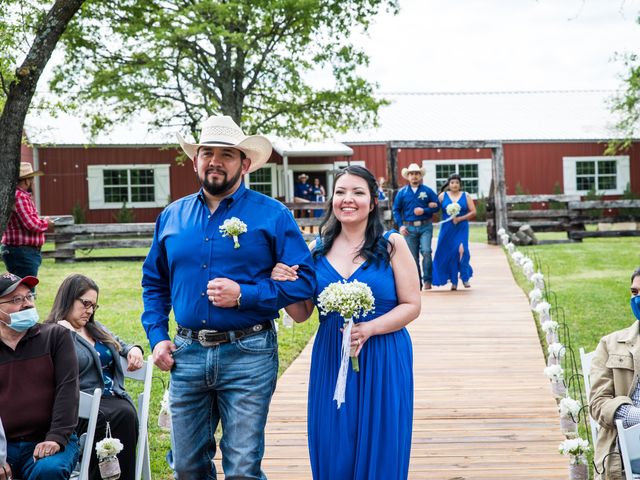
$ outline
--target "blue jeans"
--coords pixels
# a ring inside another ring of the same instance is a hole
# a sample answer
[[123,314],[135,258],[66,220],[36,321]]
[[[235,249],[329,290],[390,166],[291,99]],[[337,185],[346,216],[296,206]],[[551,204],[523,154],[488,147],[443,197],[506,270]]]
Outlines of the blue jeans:
[[20,277],[31,276],[37,276],[42,260],[40,249],[28,246],[18,246],[2,245],[2,257],[8,271]]
[[27,480],[68,480],[78,459],[78,437],[74,434],[72,434],[66,447],[53,456],[45,457],[35,462],[33,461],[33,453],[37,442],[8,442],[7,447],[7,463],[12,467],[12,477]]
[[405,238],[418,268],[419,278],[421,269],[420,270],[419,254],[422,254],[422,268],[421,283],[432,283],[432,251],[431,247],[433,232],[433,223],[427,223],[429,224],[417,226],[406,226],[409,233]]
[[273,329],[232,342],[212,347],[204,347],[197,341],[179,336],[175,336],[176,349],[173,354],[175,364],[171,374],[170,393],[170,405],[172,420],[171,444],[175,478],[182,480],[216,479],[216,469],[213,460],[216,450],[215,430],[221,421],[223,430],[220,444],[224,474],[227,480],[250,479],[262,480],[267,478],[260,468],[264,450],[264,432],[270,401],[276,385],[278,368],[277,336]]

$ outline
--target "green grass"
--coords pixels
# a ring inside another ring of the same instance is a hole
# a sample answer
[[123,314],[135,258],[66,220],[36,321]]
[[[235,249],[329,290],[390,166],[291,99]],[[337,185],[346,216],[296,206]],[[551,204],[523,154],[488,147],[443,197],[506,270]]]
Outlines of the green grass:
[[[50,309],[58,287],[64,278],[72,273],[81,273],[95,280],[100,288],[99,302],[100,306],[95,318],[105,324],[125,341],[143,346],[146,357],[150,352],[148,342],[140,321],[142,311],[141,262],[112,261],[108,262],[81,262],[73,264],[57,264],[52,260],[45,260],[39,271],[40,284],[37,288],[37,306],[42,319],[46,318]],[[150,413],[149,430],[152,479],[168,479],[172,478],[170,469],[164,459],[170,445],[169,434],[157,428],[157,419],[164,386],[168,385],[169,374],[155,369]],[[286,369],[308,342],[318,327],[317,311],[306,323],[294,325],[291,329],[280,326],[278,337],[279,345],[280,374]],[[127,390],[134,399],[141,392],[142,386],[139,382],[127,380]],[[144,253],[127,251],[126,255],[145,255],[144,249],[126,249],[130,250],[140,250]],[[112,251],[94,251],[91,255],[109,255]],[[175,332],[175,323],[171,320],[170,333]]]

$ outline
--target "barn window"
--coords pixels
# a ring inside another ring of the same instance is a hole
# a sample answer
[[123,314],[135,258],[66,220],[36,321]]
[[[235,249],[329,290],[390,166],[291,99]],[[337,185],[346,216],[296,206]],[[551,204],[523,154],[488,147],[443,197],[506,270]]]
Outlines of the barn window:
[[564,185],[565,194],[585,194],[591,190],[595,191],[600,194],[622,194],[630,178],[629,167],[629,156],[623,156],[613,157],[607,156],[601,157],[563,157]]
[[92,165],[87,167],[89,190],[89,209],[121,208],[125,203],[127,207],[136,208],[163,207],[170,201],[169,195],[169,165]]
[[452,160],[424,161],[423,165],[426,171],[424,180],[427,186],[438,190],[444,185],[451,174],[456,173],[462,178],[463,186],[463,190],[469,193],[475,198],[488,195],[491,178],[491,159],[480,159],[478,160]]
[[274,184],[274,165],[266,165],[248,175],[248,186],[252,189],[271,197],[275,197]]

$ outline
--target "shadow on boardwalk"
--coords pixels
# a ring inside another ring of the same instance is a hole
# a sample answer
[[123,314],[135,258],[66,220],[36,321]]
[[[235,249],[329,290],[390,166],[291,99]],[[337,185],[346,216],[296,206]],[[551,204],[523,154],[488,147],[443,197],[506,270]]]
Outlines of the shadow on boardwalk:
[[[410,479],[420,480],[461,479],[534,479],[538,480],[567,479],[568,460],[559,454],[557,448],[563,438],[560,432],[558,415],[548,382],[542,373],[545,363],[526,296],[514,282],[505,256],[500,248],[474,243],[471,247],[472,262],[475,272],[471,288],[450,292],[445,286],[422,294],[422,315],[409,326],[414,348],[415,404]],[[263,468],[270,479],[310,479],[306,432],[307,384],[311,349],[309,345],[280,379],[272,404],[267,429],[267,444]]]

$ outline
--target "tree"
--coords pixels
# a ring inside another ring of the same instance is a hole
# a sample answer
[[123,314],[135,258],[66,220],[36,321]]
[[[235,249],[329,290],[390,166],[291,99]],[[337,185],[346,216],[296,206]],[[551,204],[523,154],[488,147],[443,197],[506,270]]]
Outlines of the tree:
[[[82,7],[91,13],[91,17],[79,16],[65,36],[66,60],[57,70],[52,86],[58,93],[71,92],[79,105],[91,105],[91,126],[94,133],[114,122],[147,111],[156,126],[187,127],[195,137],[202,118],[214,114],[228,114],[249,133],[258,131],[301,137],[375,124],[379,107],[386,102],[374,96],[375,85],[358,74],[358,68],[368,63],[368,56],[349,43],[349,35],[356,29],[366,30],[372,18],[383,7],[397,11],[397,0],[146,0],[114,0],[110,2],[91,0]],[[330,70],[333,84],[330,88],[314,88],[309,80],[310,73],[319,69]]]
[[[47,12],[42,11],[37,3],[28,4],[20,0],[0,0],[0,106],[2,110],[0,117],[0,232],[4,232],[15,201],[15,191],[19,169],[20,153],[25,119],[39,79],[68,23],[80,8],[84,0],[57,0]],[[18,55],[21,45],[30,44],[22,63],[16,68]],[[34,32],[32,39],[30,32]]]
[[[635,54],[628,54],[622,56],[625,72],[622,76],[624,88],[611,99],[611,110],[616,115],[617,119],[615,126],[621,137],[610,141],[607,148],[606,153],[613,154],[628,149],[631,145],[634,137],[637,137],[637,128],[640,122],[640,58]],[[640,23],[640,17],[637,22]]]

